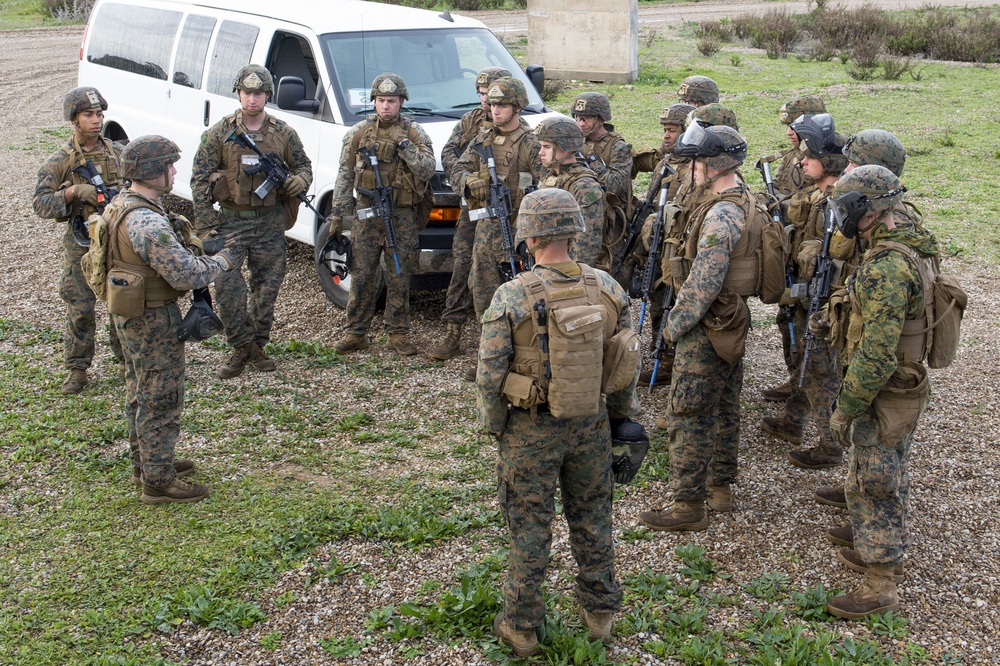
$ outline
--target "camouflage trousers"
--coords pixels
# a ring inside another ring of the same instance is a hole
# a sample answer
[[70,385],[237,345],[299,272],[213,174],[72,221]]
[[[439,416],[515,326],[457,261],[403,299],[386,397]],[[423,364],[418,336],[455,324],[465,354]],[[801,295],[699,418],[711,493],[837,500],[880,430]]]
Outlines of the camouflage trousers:
[[570,547],[578,567],[575,589],[580,605],[591,612],[615,612],[621,607],[622,589],[615,576],[612,531],[612,491],[610,430],[605,415],[570,419],[558,419],[545,412],[532,419],[528,411],[514,408],[505,432],[500,438],[497,467],[499,504],[510,534],[509,563],[503,590],[505,616],[519,630],[535,629],[543,624],[545,612],[541,589],[549,559],[552,536],[551,526],[555,513],[554,498],[558,482],[570,537]]
[[671,426],[669,441],[672,490],[676,501],[699,501],[707,499],[707,485],[722,485],[734,483],[738,474],[738,449],[740,434],[740,397],[744,375],[742,358],[732,367],[719,358],[708,339],[703,327],[699,324],[677,341],[673,365],[668,418]]
[[[88,369],[92,364],[95,351],[96,321],[96,296],[85,280],[80,262],[87,249],[77,244],[67,223],[67,232],[62,238],[63,252],[63,262],[58,294],[67,305],[66,328],[64,335],[64,364],[67,369]],[[120,362],[124,358],[121,344],[116,330],[109,317],[109,343],[115,359]]]
[[902,560],[905,548],[909,542],[908,515],[910,504],[910,481],[908,465],[915,427],[898,442],[891,445],[879,439],[877,429],[878,423],[873,410],[869,409],[854,419],[850,432],[851,441],[848,476],[845,486],[845,493],[854,535],[854,547],[863,561],[869,564],[895,565]]
[[827,340],[816,338],[814,348],[810,353],[803,387],[798,387],[801,370],[805,357],[805,336],[807,313],[806,308],[796,305],[794,320],[797,348],[802,351],[795,358],[796,363],[791,370],[790,375],[792,394],[785,402],[785,419],[797,425],[805,426],[811,419],[817,428],[820,448],[832,452],[838,452],[843,449],[833,439],[829,430],[829,420],[839,391],[840,383],[836,351]]
[[453,264],[452,274],[446,295],[444,308],[441,320],[450,323],[465,324],[472,309],[472,296],[469,286],[469,280],[472,264],[472,255],[475,236],[476,224],[469,219],[468,211],[464,207],[460,215],[453,240],[452,250]]
[[183,408],[185,363],[184,343],[176,338],[182,316],[176,303],[170,303],[161,307],[147,308],[142,316],[129,319],[116,315],[111,315],[125,350],[126,376],[126,394],[125,409],[128,425],[132,465],[134,470],[140,470],[144,485],[159,488],[167,487],[175,479],[174,452],[180,432],[180,419]]
[[[274,318],[274,307],[286,272],[287,250],[284,232],[285,213],[280,206],[258,218],[234,218],[220,215],[217,230],[221,236],[237,233],[240,241],[230,251],[237,268],[221,274],[215,280],[214,309],[223,323],[228,341],[235,349],[253,340],[263,349],[269,340]],[[245,262],[249,278],[249,285],[242,269]]]
[[509,259],[508,255],[504,252],[498,219],[484,219],[476,224],[469,280],[469,285],[477,318],[479,321],[491,303],[494,293],[504,281],[499,270],[499,265]]
[[389,334],[408,333],[410,326],[409,301],[410,279],[418,267],[419,255],[419,231],[415,213],[412,208],[398,208],[393,215],[394,229],[396,237],[396,256],[399,262],[400,273],[396,273],[396,265],[391,252],[386,246],[384,221],[380,218],[355,221],[351,230],[352,258],[350,269],[351,282],[347,313],[346,333],[364,335],[368,333],[377,307],[381,282],[379,278],[380,267],[384,255],[384,275],[386,289],[385,328]]

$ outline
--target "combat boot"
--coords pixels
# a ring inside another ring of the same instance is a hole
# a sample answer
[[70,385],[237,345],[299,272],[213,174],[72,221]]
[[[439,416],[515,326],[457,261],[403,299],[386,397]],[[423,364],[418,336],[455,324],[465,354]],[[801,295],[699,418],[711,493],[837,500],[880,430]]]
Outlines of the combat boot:
[[830,468],[835,467],[843,463],[843,449],[829,449],[819,446],[801,450],[796,450],[788,452],[788,460],[795,466],[805,469],[813,470]]
[[[174,460],[174,468],[177,478],[183,477],[189,475],[194,471],[195,465],[191,460]],[[132,475],[132,482],[137,485],[143,485],[141,479],[141,470],[137,468],[133,468]]]
[[893,567],[889,565],[877,565],[873,564],[868,567],[861,585],[847,594],[835,597],[828,602],[827,607],[828,612],[838,617],[854,620],[898,610],[897,586],[893,579]]
[[639,519],[642,524],[652,529],[660,531],[701,531],[707,529],[708,521],[703,501],[675,501],[666,508],[640,512]]
[[[661,364],[661,367],[659,368],[654,386],[670,385],[672,377],[672,368]],[[652,378],[652,369],[641,371],[636,385],[648,387]]]
[[591,612],[581,607],[579,614],[581,620],[589,632],[588,640],[595,641],[599,640],[606,644],[612,641],[611,634],[613,622],[613,613],[609,612]]
[[790,380],[786,380],[783,384],[775,387],[764,389],[761,391],[761,395],[764,400],[774,402],[783,402],[792,396],[792,389]]
[[463,370],[462,378],[467,381],[474,382],[476,381],[478,372],[476,365],[472,365]]
[[[839,561],[844,564],[847,568],[860,573],[866,573],[869,567],[855,550],[848,548],[841,548],[838,554]],[[893,580],[897,583],[904,582],[905,575],[904,564],[901,562],[891,567]]]
[[160,489],[145,485],[140,499],[144,504],[151,505],[163,503],[194,503],[202,500],[210,494],[210,489],[204,485],[189,483],[181,479],[175,478],[167,487]]
[[263,347],[255,342],[254,345],[255,348],[254,353],[250,360],[255,369],[261,372],[272,372],[276,370],[276,363],[263,351]]
[[221,379],[228,379],[240,376],[244,371],[247,364],[259,349],[252,340],[235,349],[233,353],[230,357],[217,371],[217,377]]
[[433,346],[427,351],[427,355],[431,358],[439,360],[447,360],[459,354],[460,350],[460,342],[463,325],[459,323],[448,322],[446,325],[446,330],[444,338],[437,344]]
[[79,394],[88,383],[88,377],[85,369],[79,368],[72,368],[68,376],[61,386],[60,391],[64,394]]
[[774,436],[793,444],[801,444],[803,440],[803,426],[792,423],[783,416],[779,418],[766,416],[761,419],[762,430]]
[[125,381],[127,372],[126,363],[123,361],[119,361],[117,368],[117,375],[120,380]]
[[734,508],[734,497],[732,489],[728,483],[723,485],[711,486],[708,487],[709,496],[706,502],[709,508],[717,512],[731,512]]
[[355,351],[367,349],[370,345],[367,335],[361,334],[346,333],[338,340],[333,345],[333,349],[341,354],[346,354]]
[[847,508],[847,504],[846,500],[845,491],[843,486],[820,486],[815,490],[814,495],[817,502],[821,504],[842,508]]
[[533,630],[516,630],[507,620],[502,611],[495,617],[492,627],[494,634],[510,647],[519,656],[525,658],[536,654],[539,650],[538,638]]
[[844,526],[831,529],[827,531],[826,536],[829,541],[835,545],[847,548],[854,548],[853,531],[852,525],[849,524]]
[[418,353],[418,348],[409,339],[406,333],[389,334],[388,346],[401,356],[411,356]]

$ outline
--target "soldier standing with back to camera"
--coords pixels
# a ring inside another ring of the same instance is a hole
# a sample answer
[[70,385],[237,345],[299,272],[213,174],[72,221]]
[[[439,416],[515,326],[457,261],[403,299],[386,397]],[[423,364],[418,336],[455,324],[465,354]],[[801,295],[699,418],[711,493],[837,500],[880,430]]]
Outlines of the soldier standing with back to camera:
[[[410,356],[419,352],[409,338],[410,323],[409,302],[410,278],[418,267],[420,221],[416,213],[433,176],[436,164],[430,137],[412,118],[401,113],[404,101],[409,99],[405,81],[395,73],[382,73],[373,80],[370,96],[376,112],[352,127],[344,137],[331,214],[331,234],[340,233],[343,218],[354,216],[351,237],[353,255],[350,268],[352,279],[344,334],[333,346],[340,354],[365,349],[369,346],[368,332],[377,306],[380,263],[384,255],[386,295],[384,324],[389,336],[388,345],[400,356]],[[371,207],[373,202],[360,192],[354,197],[356,187],[373,190],[377,183],[373,167],[366,157],[359,153],[360,148],[376,154],[382,185],[392,188],[394,208],[392,218],[396,238],[395,261],[388,247],[384,219],[377,216],[357,220],[357,211]]]
[[[107,187],[118,189],[122,186],[119,162],[120,150],[108,139],[101,136],[107,102],[95,87],[83,86],[71,90],[63,98],[63,118],[73,124],[74,133],[68,144],[51,155],[39,170],[32,204],[35,215],[66,224],[63,239],[63,264],[58,295],[67,303],[66,330],[64,334],[64,363],[69,372],[60,389],[63,394],[78,394],[88,383],[87,370],[92,364],[95,348],[96,319],[95,314],[96,296],[84,280],[80,260],[87,250],[77,239],[73,229],[73,219],[80,215],[85,220],[108,201],[99,201],[99,193],[88,177],[82,173],[90,164]],[[109,331],[110,346],[119,366],[118,374],[124,378],[124,356],[116,331],[112,325]],[[80,241],[89,242],[89,238],[81,235]],[[77,233],[87,233],[81,227]]]
[[[477,381],[479,422],[498,442],[499,503],[510,533],[509,562],[503,589],[504,609],[494,620],[493,631],[522,658],[538,652],[537,630],[544,623],[545,607],[541,589],[549,559],[556,484],[560,487],[572,553],[577,563],[576,593],[590,640],[610,642],[613,614],[621,608],[622,588],[615,576],[611,517],[613,481],[610,419],[618,428],[640,409],[635,393],[637,356],[611,371],[602,365],[601,346],[614,336],[628,337],[632,325],[628,296],[609,274],[572,260],[567,245],[584,228],[578,204],[567,192],[552,188],[529,193],[521,203],[516,239],[525,241],[536,262],[535,268],[500,286],[484,316]],[[562,324],[573,331],[582,320],[588,333],[574,338],[560,337],[552,331]],[[549,355],[543,336],[560,353]],[[602,388],[602,374],[617,377]],[[545,330],[538,321],[545,312]]]
[[[109,296],[109,309],[126,353],[126,415],[128,420],[133,482],[142,486],[141,501],[146,504],[191,503],[204,499],[210,492],[206,486],[187,482],[180,478],[194,472],[194,462],[174,459],[176,445],[180,435],[180,418],[183,410],[185,365],[184,342],[178,338],[182,320],[176,300],[191,289],[203,288],[235,267],[231,248],[239,244],[232,237],[214,257],[198,256],[191,251],[194,246],[202,254],[187,220],[168,217],[160,198],[172,188],[180,151],[176,144],[162,136],[148,135],[133,140],[122,152],[122,173],[132,183],[103,214],[108,223],[108,266],[143,275],[142,287],[128,297],[138,313],[126,312]],[[113,275],[109,290],[117,284]]]
[[[462,330],[473,308],[472,297],[469,285],[476,225],[470,220],[467,206],[462,206],[452,245],[453,267],[441,319],[445,324],[445,334],[441,341],[428,350],[427,355],[438,360],[448,360],[459,353]],[[512,76],[508,69],[500,67],[488,67],[479,72],[476,79],[476,90],[480,100],[480,106],[463,115],[454,128],[442,151],[442,165],[449,182],[455,183],[454,169],[458,161],[474,138],[483,130],[492,125],[492,115],[488,95],[490,85],[499,78]]]
[[[275,371],[276,365],[263,351],[269,340],[273,324],[275,303],[286,271],[287,250],[284,232],[296,222],[288,216],[285,203],[306,191],[312,181],[311,163],[296,131],[283,121],[268,114],[265,109],[268,98],[275,91],[270,71],[258,65],[249,65],[240,69],[232,83],[242,108],[222,119],[203,133],[193,164],[191,183],[196,228],[202,233],[214,230],[222,236],[239,235],[239,245],[232,248],[236,269],[219,278],[215,286],[215,302],[233,353],[217,372],[218,378],[229,379],[242,375],[248,362],[261,372]],[[235,130],[241,130],[251,137],[263,153],[274,153],[289,167],[290,175],[280,186],[273,188],[262,200],[255,191],[268,178],[263,172],[250,176],[244,171],[260,164],[256,153],[229,139]],[[249,287],[241,269],[245,261],[249,272]],[[219,202],[219,213],[213,209],[213,202]]]
[[609,122],[612,118],[609,100],[604,95],[594,92],[585,92],[577,96],[572,105],[572,115],[580,128],[585,140],[582,153],[587,164],[595,174],[604,191],[615,196],[627,217],[631,216],[632,200],[631,176],[633,160],[631,147]]

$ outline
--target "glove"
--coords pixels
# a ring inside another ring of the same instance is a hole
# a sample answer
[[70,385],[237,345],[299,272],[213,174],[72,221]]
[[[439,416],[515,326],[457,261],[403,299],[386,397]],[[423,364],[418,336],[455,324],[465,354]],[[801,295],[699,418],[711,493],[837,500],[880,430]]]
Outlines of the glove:
[[97,192],[95,186],[88,184],[75,184],[73,191],[73,195],[75,199],[88,203],[93,206],[97,207]]
[[814,313],[810,318],[808,322],[808,327],[811,333],[816,337],[822,339],[827,339],[830,328],[829,315],[827,310],[823,309]]
[[391,141],[398,146],[401,141],[408,138],[407,133],[399,124],[390,126],[388,134]]
[[469,176],[465,182],[466,188],[471,198],[478,200],[486,200],[488,193],[488,187],[486,181],[477,176]]
[[780,306],[791,306],[797,303],[797,299],[794,299],[791,295],[791,287],[786,287],[783,291],[782,295],[779,299],[778,304]]
[[849,448],[851,444],[850,437],[850,429],[853,419],[842,412],[837,408],[830,417],[829,424],[831,434],[834,440],[844,448]]
[[329,235],[330,237],[338,235],[342,232],[342,217],[335,215],[331,215],[326,218],[326,221],[330,223]]
[[294,198],[303,193],[307,188],[306,180],[302,177],[297,175],[289,175],[283,184],[283,192],[290,198]]
[[238,233],[231,233],[225,237],[223,243],[222,247],[222,251],[230,251],[234,250],[237,246],[239,242],[241,237]]
[[233,257],[228,249],[223,249],[213,256],[223,259],[225,261],[224,270],[225,272],[229,272],[235,267],[235,263]]

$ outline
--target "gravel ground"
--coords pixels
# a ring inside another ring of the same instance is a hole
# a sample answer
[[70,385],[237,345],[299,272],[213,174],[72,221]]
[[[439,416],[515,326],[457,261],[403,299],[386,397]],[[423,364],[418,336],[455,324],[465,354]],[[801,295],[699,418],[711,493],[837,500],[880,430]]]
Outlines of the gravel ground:
[[[990,378],[1000,365],[995,345],[1000,307],[997,268],[980,263],[948,261],[945,268],[961,275],[970,297],[962,348],[952,368],[931,372],[934,396],[917,434],[913,458],[913,545],[907,555],[907,580],[901,587],[902,613],[910,622],[908,639],[926,647],[931,662],[950,648],[966,655],[966,664],[1000,664],[1000,569],[998,523],[997,389]],[[676,545],[692,541],[703,546],[729,577],[711,583],[744,603],[715,609],[710,620],[716,628],[734,627],[750,618],[750,600],[738,585],[766,572],[787,571],[795,588],[852,586],[858,578],[835,563],[835,551],[821,538],[825,528],[843,523],[845,514],[811,502],[814,485],[839,481],[844,470],[805,472],[785,463],[786,448],[761,433],[758,416],[777,413],[777,407],[760,399],[760,389],[778,382],[780,362],[774,328],[761,326],[751,332],[748,350],[741,477],[736,513],[714,516],[708,531],[692,535],[658,535],[652,540],[617,544],[619,570],[635,573],[646,566],[670,572],[679,567],[672,554]],[[3,32],[0,40],[0,140],[0,221],[5,235],[0,251],[0,316],[60,328],[64,311],[57,295],[60,229],[33,216],[30,204],[35,170],[48,151],[38,143],[45,130],[63,127],[59,106],[63,92],[74,85],[80,28]],[[365,613],[410,598],[425,578],[451,584],[454,570],[476,559],[477,534],[414,553],[393,551],[371,542],[351,540],[325,545],[315,558],[357,562],[379,582],[371,588],[354,575],[337,584],[321,583],[305,590],[302,581],[309,569],[289,571],[261,599],[268,619],[235,637],[184,625],[167,640],[162,656],[192,664],[330,664],[317,639],[361,635]],[[292,243],[287,283],[279,299],[274,338],[331,343],[343,325],[343,314],[325,300],[314,279],[310,248]],[[468,336],[463,356],[442,366],[410,371],[415,385],[400,387],[383,380],[337,376],[344,385],[328,397],[333,405],[364,382],[401,396],[399,408],[419,412],[431,406],[472,419],[473,400],[452,397],[468,388],[456,376],[473,358]],[[667,483],[654,480],[641,488],[629,487],[614,509],[619,527],[634,526],[639,510],[669,501]],[[414,296],[414,333],[419,344],[430,345],[436,338],[443,296],[438,292]],[[474,664],[488,661],[469,644],[440,648],[411,659],[415,664]],[[568,591],[564,576],[573,570],[564,523],[558,520],[550,578],[554,587]],[[191,348],[191,377],[196,391],[208,389],[210,372],[220,354]],[[391,645],[378,638],[353,664],[404,663]],[[613,646],[609,655],[616,660],[638,657],[638,663],[660,663],[637,648],[642,639],[636,635]],[[664,408],[662,391],[643,399],[647,425]],[[398,469],[442,472],[436,460],[404,460]],[[313,371],[293,378],[330,390],[328,371]],[[277,630],[284,637],[278,650],[262,650],[259,639]],[[251,390],[278,379],[247,374],[237,380]],[[281,608],[269,600],[290,589],[299,597]],[[756,306],[753,319],[761,321],[770,314],[768,307]],[[868,636],[866,627],[851,623],[845,631]],[[448,442],[431,443],[447,451]]]

